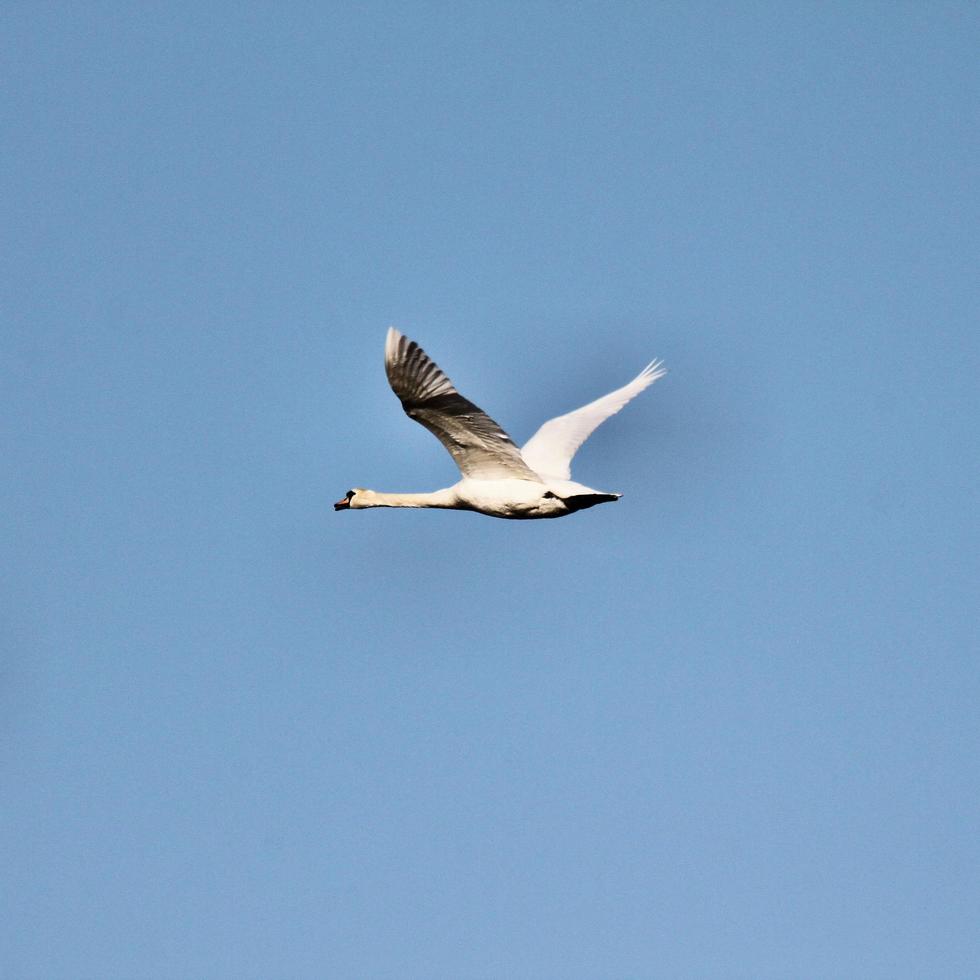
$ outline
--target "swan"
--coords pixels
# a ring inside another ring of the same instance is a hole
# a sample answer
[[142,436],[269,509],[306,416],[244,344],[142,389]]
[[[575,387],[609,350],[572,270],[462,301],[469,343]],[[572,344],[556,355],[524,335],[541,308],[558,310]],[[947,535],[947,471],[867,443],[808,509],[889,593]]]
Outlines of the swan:
[[353,487],[334,507],[337,511],[382,507],[437,508],[475,511],[489,516],[512,519],[558,518],[605,502],[618,500],[622,494],[595,490],[571,480],[570,462],[578,448],[597,427],[667,372],[660,361],[652,361],[633,381],[583,407],[545,422],[520,450],[502,428],[483,411],[460,394],[450,380],[421,347],[393,327],[388,330],[385,347],[385,368],[390,386],[401,401],[405,413],[434,434],[454,458],[463,478],[451,487],[427,493],[385,493]]

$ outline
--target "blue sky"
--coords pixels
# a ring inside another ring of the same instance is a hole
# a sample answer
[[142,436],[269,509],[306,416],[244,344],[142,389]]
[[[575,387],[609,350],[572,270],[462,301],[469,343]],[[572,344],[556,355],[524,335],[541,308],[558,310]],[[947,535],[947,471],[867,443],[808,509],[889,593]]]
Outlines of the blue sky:
[[[978,574],[978,8],[971,4],[216,4],[8,4],[2,15],[2,229],[0,732],[2,899],[0,973],[15,980],[178,978],[956,977],[980,974]],[[578,480],[624,493],[623,500],[558,521],[514,523],[451,512],[334,513],[330,504],[351,486],[422,491],[454,482],[454,464],[435,439],[404,416],[382,373],[383,336],[391,323],[421,343],[466,393],[522,442],[541,422],[622,384],[656,356],[671,373],[597,432],[575,460]]]

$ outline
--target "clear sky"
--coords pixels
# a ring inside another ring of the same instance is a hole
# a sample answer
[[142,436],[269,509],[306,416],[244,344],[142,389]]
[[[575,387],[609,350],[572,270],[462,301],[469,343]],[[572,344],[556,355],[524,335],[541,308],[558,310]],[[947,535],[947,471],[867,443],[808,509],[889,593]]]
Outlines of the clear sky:
[[[980,9],[975,3],[6,3],[0,18],[2,239],[0,707],[0,975],[11,980],[223,978],[954,978],[980,975],[980,676],[978,668],[978,262]],[[334,513],[330,505],[350,487],[428,491],[456,480],[451,457],[401,410],[383,374],[383,336],[392,323],[419,343],[521,443],[544,421],[625,383],[655,356],[671,373],[598,431],[576,459],[575,477],[624,498],[560,521],[508,522],[451,511]]]

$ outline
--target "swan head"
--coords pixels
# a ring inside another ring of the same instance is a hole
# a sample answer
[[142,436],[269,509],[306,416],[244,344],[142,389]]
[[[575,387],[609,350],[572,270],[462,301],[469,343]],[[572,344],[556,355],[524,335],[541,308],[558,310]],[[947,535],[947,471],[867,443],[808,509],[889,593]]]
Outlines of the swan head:
[[353,488],[347,492],[344,498],[334,503],[334,507],[335,511],[338,511],[351,508],[351,502],[361,490],[360,488]]
[[350,509],[361,509],[378,506],[377,499],[377,494],[373,491],[363,488],[353,488],[345,494],[344,498],[338,501],[334,505],[335,511]]

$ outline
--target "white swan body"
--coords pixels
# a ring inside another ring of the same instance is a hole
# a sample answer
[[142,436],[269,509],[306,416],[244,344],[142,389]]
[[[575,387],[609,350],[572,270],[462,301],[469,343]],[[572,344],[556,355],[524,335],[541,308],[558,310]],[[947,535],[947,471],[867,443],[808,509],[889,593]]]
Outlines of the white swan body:
[[390,328],[386,339],[385,366],[389,382],[407,414],[435,434],[458,464],[463,478],[454,486],[429,493],[383,493],[356,487],[334,505],[336,510],[383,507],[438,508],[475,511],[490,516],[514,519],[554,518],[619,498],[620,494],[594,490],[570,480],[570,461],[581,444],[600,423],[615,413],[640,392],[666,373],[660,362],[654,361],[629,384],[579,409],[546,422],[521,450],[487,414],[459,394],[449,379],[417,344]]

